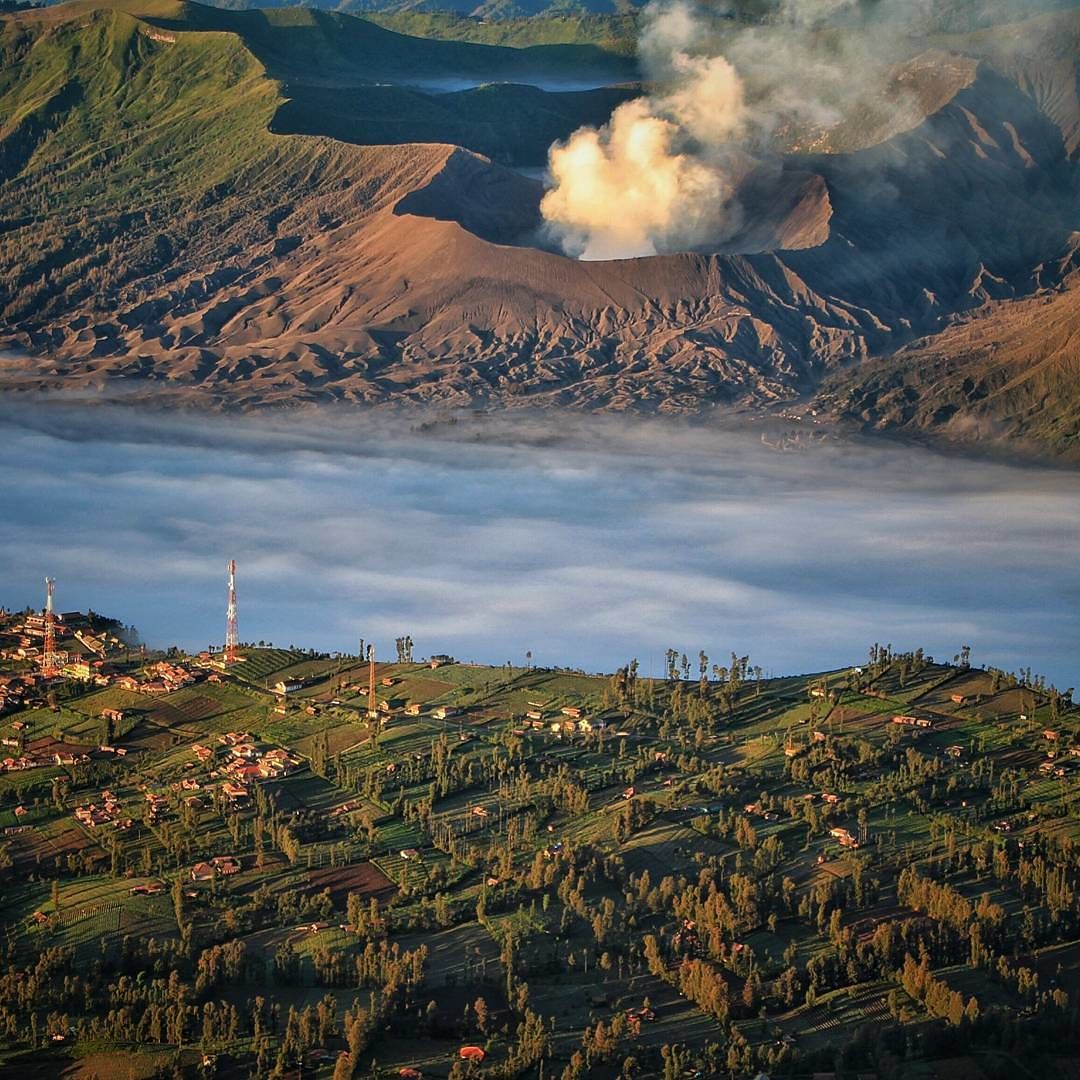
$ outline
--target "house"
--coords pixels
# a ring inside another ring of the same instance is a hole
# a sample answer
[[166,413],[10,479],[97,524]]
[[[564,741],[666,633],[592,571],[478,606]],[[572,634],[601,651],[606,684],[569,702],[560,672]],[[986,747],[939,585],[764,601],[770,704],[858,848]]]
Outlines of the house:
[[239,861],[235,857],[231,856],[215,856],[210,861],[210,865],[219,873],[224,876],[230,876],[239,872],[241,868]]
[[106,708],[101,711],[100,715],[102,719],[118,725],[122,723],[125,715],[123,711],[118,709]]
[[298,679],[285,679],[277,681],[273,688],[274,693],[280,695],[284,695],[298,691],[303,688],[303,683]]
[[406,706],[405,711],[408,716],[420,716],[422,707],[420,703],[411,703]]
[[840,798],[838,795],[830,793],[822,793],[821,797],[824,802],[831,805],[835,805],[840,802]]
[[544,717],[542,712],[537,710],[531,710],[526,713],[526,718],[535,721],[542,721]]
[[825,742],[827,737],[825,732],[818,730],[814,730],[812,733],[813,740],[816,742]]
[[1048,741],[1055,742],[1058,740],[1058,732],[1048,729],[1042,732],[1043,738]]
[[454,706],[442,706],[434,709],[433,716],[437,719],[443,720],[460,714],[461,710]]
[[215,868],[209,862],[199,862],[194,865],[190,872],[190,880],[197,882],[203,882],[213,880],[216,874]]
[[946,755],[951,758],[958,759],[962,757],[963,753],[963,747],[959,745],[950,745],[945,750]]
[[130,895],[157,895],[165,891],[165,886],[159,882],[152,882],[133,886],[129,890]]
[[840,827],[834,827],[829,830],[830,835],[839,842],[842,846],[856,849],[860,846],[858,841],[846,828]]
[[474,815],[482,818],[487,818],[489,815],[489,811],[485,807],[479,806],[473,806],[472,812]]
[[955,704],[960,705],[964,705],[966,701],[966,696],[959,693],[950,694],[950,701]]
[[811,687],[810,694],[811,698],[823,699],[827,697],[827,692],[825,688],[820,686]]
[[561,714],[572,719],[580,719],[582,715],[582,711],[580,707],[572,706],[567,706],[560,709]]
[[222,794],[231,801],[238,801],[248,797],[248,793],[246,788],[239,784],[231,782],[226,782],[221,785]]
[[437,654],[429,657],[429,665],[432,670],[436,668],[454,663],[454,658],[445,654]]

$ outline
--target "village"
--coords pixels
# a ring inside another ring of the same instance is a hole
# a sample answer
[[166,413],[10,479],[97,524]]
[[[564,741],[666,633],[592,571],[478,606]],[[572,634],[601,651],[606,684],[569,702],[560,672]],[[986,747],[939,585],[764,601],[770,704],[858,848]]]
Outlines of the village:
[[[940,998],[871,964],[867,948],[893,920],[924,934],[931,889],[963,908],[991,848],[1000,883],[971,917],[999,950],[1023,919],[1017,875],[1035,850],[1073,880],[1080,717],[1067,694],[1010,675],[878,649],[858,668],[770,680],[754,677],[746,657],[696,680],[672,650],[668,678],[642,679],[634,662],[607,678],[554,669],[464,664],[443,653],[413,659],[411,643],[393,659],[244,645],[237,636],[232,580],[225,646],[215,651],[157,650],[126,641],[119,622],[89,613],[3,613],[0,623],[5,758],[0,765],[0,863],[16,964],[53,945],[116,970],[123,957],[165,948],[211,1008],[219,992],[269,993],[290,1016],[332,999],[335,1015],[317,1034],[255,1028],[244,1038],[210,1024],[197,1051],[168,1052],[191,1075],[244,1075],[303,1067],[304,1075],[456,1078],[515,1066],[523,1076],[573,1075],[583,1061],[609,1062],[605,1077],[660,1075],[675,1053],[683,1076],[830,1074],[832,1032],[883,1018],[945,1047],[956,997],[970,1013],[1021,992],[957,950],[940,954]],[[1054,956],[1055,981],[1046,1002],[1080,979],[1080,951],[1061,920],[1034,929],[1010,964],[1041,972]],[[59,1054],[87,1039],[143,1038],[90,1012],[49,1039]],[[348,973],[374,950],[392,949],[410,965],[408,980],[382,985]],[[353,987],[374,987],[379,1024],[350,1035]],[[218,984],[196,977],[225,948],[243,957]],[[146,1051],[114,1052],[126,1068],[160,1062],[166,1050],[149,1037]],[[514,1036],[535,1015],[556,1034]],[[824,968],[819,956],[850,953],[857,966]],[[419,1041],[406,1036],[417,1009],[426,1017]]]

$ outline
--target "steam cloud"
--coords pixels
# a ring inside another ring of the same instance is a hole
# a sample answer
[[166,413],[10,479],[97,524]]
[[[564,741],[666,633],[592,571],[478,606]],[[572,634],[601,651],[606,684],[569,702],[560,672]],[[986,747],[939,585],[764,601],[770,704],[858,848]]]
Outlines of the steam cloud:
[[854,59],[838,41],[823,50],[812,31],[855,10],[857,0],[782,0],[776,19],[768,27],[747,28],[729,38],[720,54],[715,43],[716,22],[700,15],[687,0],[655,0],[646,9],[638,48],[644,74],[658,89],[618,107],[601,129],[583,128],[548,152],[552,185],[540,204],[548,230],[568,255],[589,260],[644,256],[720,243],[736,234],[744,220],[736,191],[781,125],[825,129],[840,120],[847,103],[872,91],[866,81],[882,80],[882,64],[866,64],[865,42]]

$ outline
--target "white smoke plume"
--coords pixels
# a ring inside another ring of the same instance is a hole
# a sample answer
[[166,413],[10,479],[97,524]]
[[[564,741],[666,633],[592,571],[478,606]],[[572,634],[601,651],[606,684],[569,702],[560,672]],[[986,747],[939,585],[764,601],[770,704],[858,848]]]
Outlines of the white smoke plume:
[[540,205],[548,232],[568,255],[583,259],[609,259],[644,256],[721,244],[739,231],[744,218],[736,195],[740,181],[759,163],[769,141],[782,125],[825,130],[840,119],[846,100],[867,93],[865,64],[822,48],[813,31],[855,10],[857,0],[784,0],[768,27],[747,28],[730,36],[721,51],[714,43],[718,23],[698,13],[688,0],[654,0],[644,11],[639,53],[644,74],[656,88],[648,94],[619,106],[601,129],[583,128],[549,150],[550,187]]

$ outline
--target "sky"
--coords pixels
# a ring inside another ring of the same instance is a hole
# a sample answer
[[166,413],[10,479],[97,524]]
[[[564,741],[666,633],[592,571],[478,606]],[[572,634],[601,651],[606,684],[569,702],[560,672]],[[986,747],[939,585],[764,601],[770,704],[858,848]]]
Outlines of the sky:
[[92,608],[134,624],[149,644],[201,648],[224,640],[226,560],[238,560],[240,640],[355,652],[361,636],[388,657],[398,635],[411,634],[417,656],[446,652],[468,661],[551,664],[605,672],[638,657],[644,673],[660,673],[667,647],[725,664],[733,650],[775,675],[859,664],[874,641],[949,659],[966,643],[976,664],[1041,672],[1063,689],[1080,683],[1080,484],[1075,473],[981,463],[883,443],[834,443],[783,453],[763,445],[759,434],[637,418],[464,417],[454,424],[419,425],[415,416],[305,411],[269,420],[147,415],[119,408],[47,409],[0,414],[4,515],[0,538],[0,604],[41,606],[44,575],[55,576],[60,610]]

